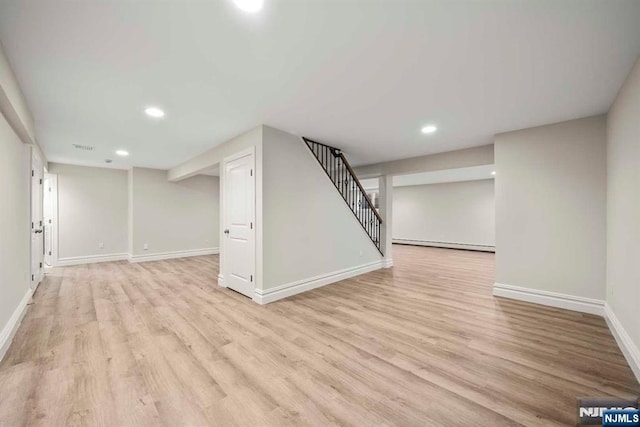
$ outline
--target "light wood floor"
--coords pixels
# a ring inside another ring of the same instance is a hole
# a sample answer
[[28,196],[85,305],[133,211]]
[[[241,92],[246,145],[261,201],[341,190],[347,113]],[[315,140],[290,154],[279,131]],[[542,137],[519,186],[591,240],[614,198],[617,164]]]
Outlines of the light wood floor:
[[576,425],[576,397],[595,396],[637,397],[640,389],[603,320],[598,317],[491,297],[494,269],[494,254],[441,249],[398,246],[394,248],[395,268],[380,270],[262,307],[238,294],[215,286],[218,258],[214,256],[136,264],[117,262],[55,269],[41,285],[7,355],[0,364],[0,426],[42,425],[53,426],[82,425],[129,426],[138,425],[254,425],[351,425],[364,426],[397,425],[495,426],[510,425]]

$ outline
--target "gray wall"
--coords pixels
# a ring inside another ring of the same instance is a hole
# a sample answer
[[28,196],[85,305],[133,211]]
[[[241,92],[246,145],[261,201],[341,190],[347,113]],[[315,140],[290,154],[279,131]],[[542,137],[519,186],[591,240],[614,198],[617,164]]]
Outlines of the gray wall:
[[484,180],[399,187],[393,187],[393,240],[424,242],[440,242],[478,246],[495,246],[495,208],[494,179]]
[[[215,248],[219,247],[219,177],[199,175],[177,182],[167,182],[167,171],[134,167],[131,173],[132,227],[132,256],[150,255],[162,253]],[[143,250],[144,243],[148,244],[149,250]]]
[[[30,185],[28,177],[28,152],[26,148],[0,113],[0,269],[0,332],[3,331],[8,321],[29,289],[30,277],[29,265],[30,247],[29,225],[30,211]],[[0,358],[3,350],[0,349]]]
[[496,282],[503,284],[603,300],[605,296],[605,276],[606,116],[592,117],[502,134],[495,136],[496,182],[495,186],[496,208]]
[[607,303],[635,344],[636,349],[640,349],[640,161],[640,60],[638,60],[619,93],[608,115],[607,176]]
[[358,266],[380,260],[381,256],[321,167],[299,137],[265,126],[263,130],[263,221],[264,257],[263,271],[264,277],[263,290],[289,283]]
[[[58,259],[127,253],[128,226],[127,221],[127,171],[122,170],[49,163],[49,173],[58,174]],[[104,249],[99,248],[100,243],[104,243]]]

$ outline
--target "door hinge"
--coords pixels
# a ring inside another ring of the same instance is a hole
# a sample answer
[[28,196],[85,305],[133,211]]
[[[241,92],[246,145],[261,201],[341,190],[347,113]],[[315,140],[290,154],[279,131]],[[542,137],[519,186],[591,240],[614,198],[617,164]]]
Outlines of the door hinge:
[[41,219],[39,222],[40,227],[41,226],[43,225]]
[[50,225],[51,223],[52,225],[52,220],[51,219],[48,220]]
[[250,172],[250,176],[253,176],[253,171],[251,168]]
[[41,178],[39,181],[40,185],[44,184],[43,183],[43,181]]
[[31,278],[31,280],[34,281],[35,279],[34,275],[32,273]]
[[253,229],[253,224],[251,221],[250,225],[250,229]]
[[250,281],[253,282],[253,275],[250,276]]
[[48,255],[51,256],[52,254],[51,250],[50,252],[49,250]]
[[41,269],[43,266],[43,265],[40,261],[39,266]]
[[31,226],[32,230],[34,228],[34,224],[32,221]]
[[32,170],[32,175],[30,176],[34,177],[34,170]]

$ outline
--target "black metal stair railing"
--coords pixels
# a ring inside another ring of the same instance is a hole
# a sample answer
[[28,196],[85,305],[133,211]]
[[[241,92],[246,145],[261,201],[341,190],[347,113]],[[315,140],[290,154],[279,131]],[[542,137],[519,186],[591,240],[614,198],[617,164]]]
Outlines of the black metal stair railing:
[[303,139],[339,192],[380,253],[383,254],[381,247],[381,233],[382,219],[356,176],[341,150],[303,137]]

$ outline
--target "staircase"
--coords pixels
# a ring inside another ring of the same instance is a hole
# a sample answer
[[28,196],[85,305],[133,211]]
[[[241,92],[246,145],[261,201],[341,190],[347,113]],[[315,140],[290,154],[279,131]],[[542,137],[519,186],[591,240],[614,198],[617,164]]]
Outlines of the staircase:
[[339,149],[322,144],[303,137],[303,139],[339,192],[379,252],[383,255],[380,242],[382,220],[345,157]]

